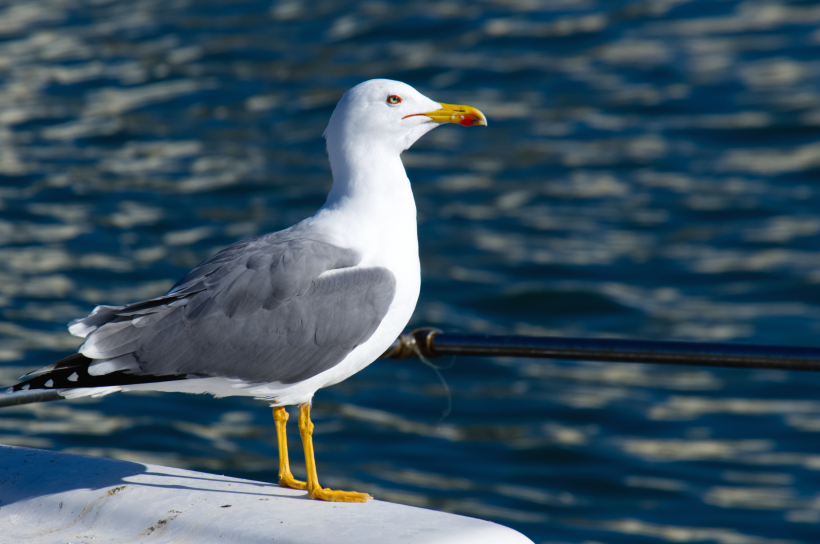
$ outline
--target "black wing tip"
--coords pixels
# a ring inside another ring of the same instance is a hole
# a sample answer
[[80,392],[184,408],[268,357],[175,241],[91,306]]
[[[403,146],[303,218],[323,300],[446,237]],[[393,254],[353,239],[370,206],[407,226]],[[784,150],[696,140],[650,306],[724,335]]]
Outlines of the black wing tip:
[[186,379],[186,375],[168,375],[160,376],[131,374],[123,370],[101,375],[92,375],[88,373],[88,366],[95,361],[80,353],[73,355],[54,363],[54,369],[21,382],[11,387],[7,392],[11,392],[44,389],[49,390],[106,387],[181,380]]

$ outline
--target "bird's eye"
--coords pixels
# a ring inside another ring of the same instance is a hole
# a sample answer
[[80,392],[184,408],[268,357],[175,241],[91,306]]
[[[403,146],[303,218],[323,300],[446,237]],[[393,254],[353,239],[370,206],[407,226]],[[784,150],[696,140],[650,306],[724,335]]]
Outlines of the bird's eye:
[[392,95],[388,96],[387,101],[389,104],[394,105],[398,104],[402,101],[401,97],[400,97],[396,95]]

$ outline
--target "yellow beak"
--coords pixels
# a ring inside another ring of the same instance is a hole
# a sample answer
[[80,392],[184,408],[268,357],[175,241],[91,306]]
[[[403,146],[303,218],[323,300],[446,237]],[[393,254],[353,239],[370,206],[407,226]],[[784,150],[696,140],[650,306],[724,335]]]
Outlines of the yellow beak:
[[459,124],[466,126],[480,125],[487,126],[487,120],[483,113],[477,109],[470,106],[462,105],[453,105],[441,103],[442,108],[431,112],[409,115],[404,118],[419,115],[429,117],[429,122],[442,123],[452,123]]

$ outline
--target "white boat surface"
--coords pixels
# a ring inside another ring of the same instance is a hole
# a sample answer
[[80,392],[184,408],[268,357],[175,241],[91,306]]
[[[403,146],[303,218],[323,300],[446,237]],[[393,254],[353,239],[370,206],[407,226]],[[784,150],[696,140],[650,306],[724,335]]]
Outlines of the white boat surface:
[[33,544],[78,544],[87,542],[130,543],[239,543],[310,544],[331,542],[335,544],[404,543],[449,544],[532,544],[531,540],[515,530],[491,522],[463,516],[375,500],[364,503],[331,503],[307,499],[305,491],[282,488],[274,484],[160,466],[21,447],[0,445],[0,541]]

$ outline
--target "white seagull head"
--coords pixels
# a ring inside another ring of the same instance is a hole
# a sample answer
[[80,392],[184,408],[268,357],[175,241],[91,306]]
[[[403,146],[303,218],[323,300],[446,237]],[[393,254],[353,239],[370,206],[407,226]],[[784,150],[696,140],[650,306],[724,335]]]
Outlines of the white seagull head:
[[454,123],[466,126],[487,125],[486,117],[478,110],[469,106],[444,104],[431,100],[406,83],[384,79],[374,79],[362,83],[348,90],[339,101],[332,115],[324,135],[328,143],[328,147],[354,145],[362,149],[375,150],[379,149],[399,153],[407,149],[424,134],[443,123]]

